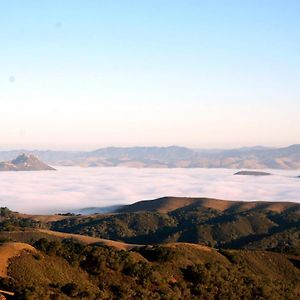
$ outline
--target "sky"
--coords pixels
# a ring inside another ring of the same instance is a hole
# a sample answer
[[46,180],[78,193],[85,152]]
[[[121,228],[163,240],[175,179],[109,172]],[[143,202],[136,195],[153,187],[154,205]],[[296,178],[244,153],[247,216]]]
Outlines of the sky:
[[300,142],[299,130],[300,124],[300,2],[296,0],[207,1],[195,0],[153,0],[149,1],[131,0],[26,0],[0,1],[0,149],[26,148],[87,150],[105,146],[178,145],[199,148],[229,148],[256,145],[283,146]]

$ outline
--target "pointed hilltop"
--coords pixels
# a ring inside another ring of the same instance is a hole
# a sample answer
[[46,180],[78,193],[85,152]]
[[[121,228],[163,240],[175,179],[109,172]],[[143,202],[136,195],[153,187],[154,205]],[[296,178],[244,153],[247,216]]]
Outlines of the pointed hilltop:
[[35,156],[31,154],[22,154],[10,161],[0,162],[0,171],[32,171],[51,170],[55,170],[55,169],[45,163]]

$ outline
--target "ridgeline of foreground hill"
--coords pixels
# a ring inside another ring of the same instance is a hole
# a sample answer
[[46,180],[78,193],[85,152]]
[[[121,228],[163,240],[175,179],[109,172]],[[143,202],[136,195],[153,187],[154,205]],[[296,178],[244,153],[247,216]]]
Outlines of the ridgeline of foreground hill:
[[176,197],[163,197],[158,199],[152,200],[148,200],[140,201],[130,205],[126,205],[119,209],[118,212],[144,212],[148,211],[163,212],[171,212],[180,209],[185,208],[186,210],[190,210],[202,208],[206,208],[215,209],[221,211],[226,211],[230,210],[231,212],[238,211],[254,210],[261,209],[265,209],[265,211],[271,211],[282,212],[288,209],[300,209],[300,204],[291,202],[277,202],[255,201],[232,201],[207,198]]
[[9,277],[0,278],[0,289],[15,294],[11,299],[162,299],[289,299],[300,299],[300,282],[299,257],[264,251],[232,250],[220,250],[193,244],[170,243],[162,246],[148,246],[125,251],[98,245],[85,245],[71,240],[55,241],[41,239],[32,243],[36,250],[32,252],[24,252],[10,260],[8,271]]
[[84,216],[75,216],[47,224],[51,229],[65,232],[76,233],[137,244],[157,244],[171,242],[178,242],[199,243],[215,247],[228,248],[246,248],[269,249],[280,251],[287,249],[291,251],[300,251],[300,204],[285,202],[252,202],[230,201],[202,198],[186,198],[166,197],[155,200],[138,202],[121,208],[117,213],[111,214]]

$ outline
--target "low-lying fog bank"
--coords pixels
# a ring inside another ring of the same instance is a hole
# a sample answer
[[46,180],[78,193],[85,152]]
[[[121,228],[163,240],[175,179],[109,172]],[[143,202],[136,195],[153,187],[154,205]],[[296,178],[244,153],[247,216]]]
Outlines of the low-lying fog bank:
[[13,210],[29,213],[54,213],[70,211],[77,211],[81,208],[94,207],[104,207],[132,203],[140,200],[157,198],[165,196],[211,197],[230,200],[292,201],[300,202],[300,190],[299,171],[285,171],[265,170],[275,175],[262,177],[250,176],[236,176],[232,175],[239,170],[221,169],[155,169],[111,168],[58,167],[58,172],[10,172],[0,173],[0,206],[6,206]]

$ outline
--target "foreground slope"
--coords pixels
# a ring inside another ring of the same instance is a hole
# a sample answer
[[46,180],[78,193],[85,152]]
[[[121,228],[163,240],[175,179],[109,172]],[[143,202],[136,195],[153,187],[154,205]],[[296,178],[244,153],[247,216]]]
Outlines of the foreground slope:
[[[0,209],[0,249],[11,249],[12,242],[25,243],[30,251],[17,251],[17,255],[10,253],[5,262],[5,276],[0,277],[0,290],[15,294],[13,299],[185,299],[300,299],[300,232],[299,227],[300,205],[296,203],[258,202],[237,202],[203,198],[182,198],[166,197],[151,201],[144,201],[128,206],[113,214],[83,216],[70,214],[57,216],[32,216],[12,212],[6,208]],[[77,233],[83,233],[90,236],[84,236]]]
[[15,293],[15,299],[179,299],[298,299],[300,295],[300,271],[296,266],[299,262],[299,258],[271,252],[261,251],[229,250],[223,251],[192,244],[172,243],[161,246],[156,246],[137,248],[127,251],[117,250],[113,248],[96,245],[86,245],[75,243],[69,240],[61,242],[50,242],[43,239],[34,243],[37,252],[26,252],[10,260],[8,271],[9,278],[0,279],[0,289]]

